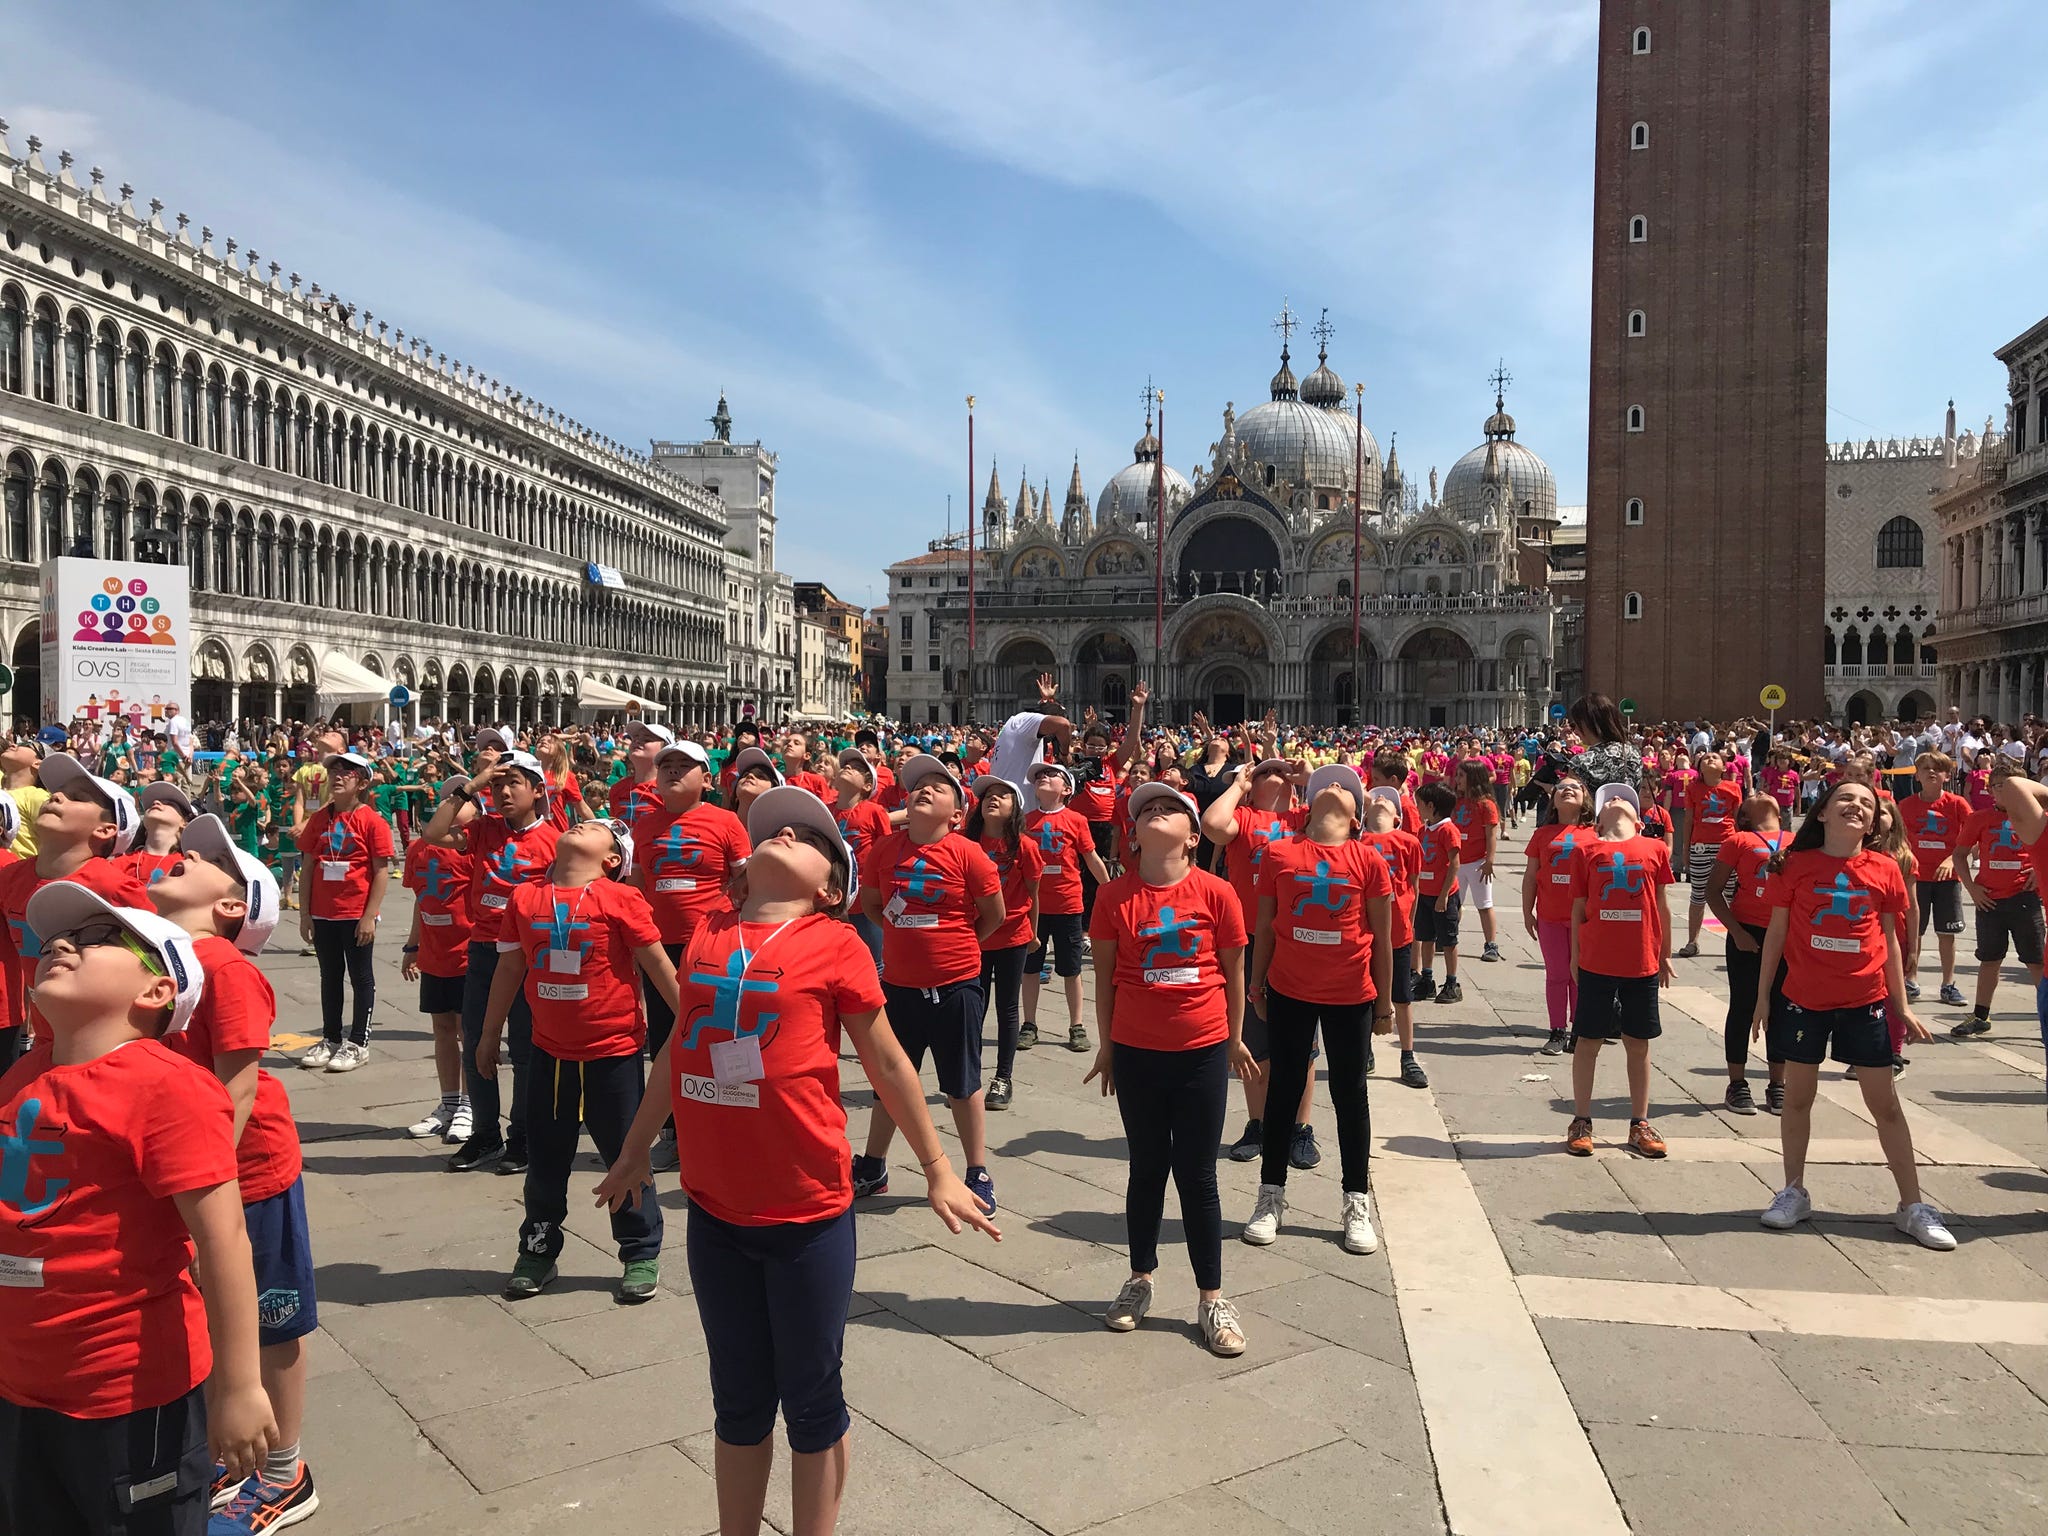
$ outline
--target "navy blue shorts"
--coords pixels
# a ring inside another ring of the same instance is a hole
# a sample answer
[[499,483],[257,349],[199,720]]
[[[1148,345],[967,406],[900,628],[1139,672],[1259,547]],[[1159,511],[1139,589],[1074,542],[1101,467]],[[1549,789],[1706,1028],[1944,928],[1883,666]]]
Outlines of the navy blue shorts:
[[245,1205],[245,1220],[251,1246],[258,1297],[259,1342],[262,1347],[289,1342],[313,1332],[318,1326],[314,1262],[310,1245],[302,1176],[277,1195]]
[[460,1016],[466,982],[465,976],[441,977],[422,972],[418,979],[419,997],[418,1011],[429,1016],[445,1014]]
[[1025,961],[1026,971],[1035,973],[1043,969],[1048,946],[1053,952],[1055,974],[1063,978],[1082,974],[1083,915],[1079,913],[1059,914],[1040,912],[1037,923],[1036,941]]
[[743,1226],[715,1218],[693,1203],[688,1211],[686,1249],[693,1292],[706,1340],[717,1439],[733,1446],[759,1445],[771,1434],[779,1404],[792,1452],[817,1453],[837,1444],[850,1426],[840,1378],[846,1320],[857,1258],[853,1209],[821,1222]]
[[1393,948],[1391,972],[1391,1000],[1397,1005],[1410,1004],[1413,1000],[1413,941]]
[[883,982],[889,1025],[915,1070],[920,1070],[927,1051],[932,1055],[940,1091],[951,1099],[969,1099],[982,1088],[982,1019],[986,1008],[979,973],[973,977],[932,989],[920,989]]

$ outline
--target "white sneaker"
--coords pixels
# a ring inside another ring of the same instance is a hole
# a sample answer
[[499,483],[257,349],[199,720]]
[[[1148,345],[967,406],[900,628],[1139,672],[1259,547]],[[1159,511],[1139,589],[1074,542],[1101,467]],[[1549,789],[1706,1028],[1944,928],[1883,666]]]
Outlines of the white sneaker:
[[460,1144],[470,1140],[473,1128],[473,1108],[465,1101],[455,1107],[448,1126],[443,1135],[443,1142],[449,1144]]
[[1136,1329],[1151,1308],[1154,1292],[1152,1281],[1146,1277],[1132,1277],[1126,1281],[1104,1316],[1105,1324],[1111,1331],[1126,1332]]
[[342,1044],[334,1050],[326,1068],[329,1073],[347,1073],[355,1070],[364,1064],[367,1059],[367,1047],[351,1041]]
[[1238,1314],[1226,1298],[1198,1303],[1198,1318],[1206,1344],[1212,1353],[1220,1357],[1233,1358],[1244,1353],[1247,1343]]
[[1369,1194],[1363,1192],[1346,1192],[1343,1217],[1342,1245],[1346,1251],[1356,1254],[1371,1254],[1377,1250],[1379,1241],[1371,1219]]
[[310,1070],[324,1070],[333,1059],[336,1051],[335,1045],[323,1039],[306,1050],[297,1061],[302,1068]]
[[1244,1243],[1259,1246],[1269,1245],[1274,1242],[1287,1205],[1284,1186],[1261,1183],[1258,1190],[1253,1215],[1242,1230],[1241,1238]]
[[1810,1218],[1812,1210],[1810,1197],[1805,1189],[1795,1186],[1786,1186],[1777,1193],[1767,1210],[1760,1215],[1761,1224],[1768,1229],[1783,1231],[1789,1230]]
[[453,1107],[443,1101],[435,1105],[428,1114],[408,1128],[407,1135],[415,1139],[445,1138],[452,1123]]
[[1895,1212],[1895,1226],[1930,1250],[1949,1251],[1956,1248],[1957,1240],[1945,1225],[1939,1213],[1932,1205],[1922,1201],[1904,1206]]

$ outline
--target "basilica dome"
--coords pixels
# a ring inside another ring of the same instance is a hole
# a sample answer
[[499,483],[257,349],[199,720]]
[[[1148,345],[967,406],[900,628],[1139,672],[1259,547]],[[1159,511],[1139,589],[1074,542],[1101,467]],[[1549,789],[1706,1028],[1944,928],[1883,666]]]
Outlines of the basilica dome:
[[[1376,506],[1379,489],[1379,459],[1377,443],[1368,427],[1360,444],[1356,420],[1342,409],[1343,382],[1322,362],[1298,391],[1284,350],[1281,369],[1272,382],[1272,398],[1237,418],[1234,428],[1239,470],[1258,489],[1275,489],[1282,479],[1301,489],[1349,491],[1361,447],[1365,465],[1365,505]],[[1329,404],[1312,404],[1301,395],[1311,392]],[[1259,473],[1270,467],[1272,475]]]
[[[1096,506],[1096,525],[1099,532],[1118,519],[1127,524],[1150,523],[1155,511],[1159,490],[1155,474],[1161,446],[1148,421],[1146,432],[1134,447],[1134,462],[1116,474],[1101,491]],[[1169,517],[1193,497],[1193,489],[1190,483],[1169,464],[1164,467],[1164,494]]]
[[1459,459],[1448,472],[1442,484],[1442,504],[1455,518],[1472,523],[1484,520],[1489,454],[1504,480],[1507,505],[1519,516],[1526,502],[1529,516],[1555,521],[1557,498],[1555,480],[1547,464],[1535,452],[1515,440],[1515,421],[1504,411],[1502,398],[1496,397],[1494,414],[1487,419],[1482,430],[1486,440]]

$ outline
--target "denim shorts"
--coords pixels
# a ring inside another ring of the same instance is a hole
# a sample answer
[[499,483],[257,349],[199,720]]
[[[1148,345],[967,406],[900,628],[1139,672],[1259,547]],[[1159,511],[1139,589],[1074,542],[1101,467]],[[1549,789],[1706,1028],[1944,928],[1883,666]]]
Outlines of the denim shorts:
[[254,1263],[260,1346],[285,1343],[313,1332],[318,1325],[314,1262],[310,1245],[302,1176],[277,1195],[245,1205],[244,1215]]

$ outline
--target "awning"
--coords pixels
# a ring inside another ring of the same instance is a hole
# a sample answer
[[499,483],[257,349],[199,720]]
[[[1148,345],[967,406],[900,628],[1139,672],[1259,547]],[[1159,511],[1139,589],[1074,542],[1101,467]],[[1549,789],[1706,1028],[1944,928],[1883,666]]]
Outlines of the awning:
[[645,714],[666,714],[665,707],[651,701],[633,696],[589,678],[579,679],[577,705],[578,709],[596,712],[626,712],[633,709]]
[[322,655],[318,664],[317,691],[320,700],[329,703],[382,702],[387,700],[393,684],[340,652],[331,650]]
[[612,590],[624,590],[625,586],[622,574],[615,568],[590,561],[586,566],[586,580],[589,585]]

